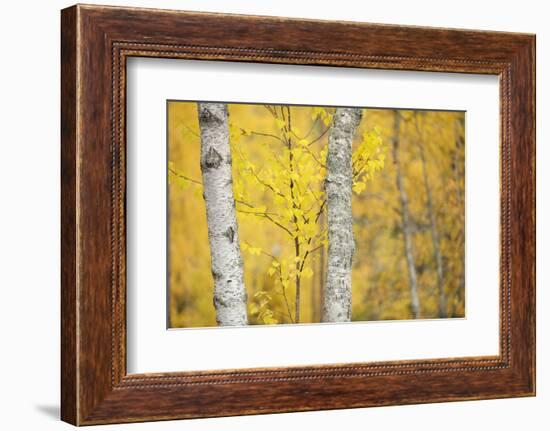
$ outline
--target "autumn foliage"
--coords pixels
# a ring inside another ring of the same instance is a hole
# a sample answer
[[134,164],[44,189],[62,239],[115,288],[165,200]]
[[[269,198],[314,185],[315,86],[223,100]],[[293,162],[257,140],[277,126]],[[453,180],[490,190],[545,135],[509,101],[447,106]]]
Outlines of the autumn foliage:
[[[414,266],[422,318],[464,317],[464,113],[450,112],[365,109],[352,146],[352,212],[356,247],[352,272],[352,320],[412,319],[410,287],[404,243],[402,192],[407,197]],[[306,323],[320,321],[326,263],[327,233],[325,185],[327,162],[327,145],[334,109],[330,107],[289,106],[250,104],[228,104],[234,193],[247,294],[249,324]],[[196,102],[170,102],[168,106],[169,256],[169,313],[171,327],[200,327],[217,325],[212,301],[212,278],[200,163],[200,142]],[[399,138],[399,171],[392,156],[392,144]],[[401,191],[398,186],[397,175],[401,176]]]

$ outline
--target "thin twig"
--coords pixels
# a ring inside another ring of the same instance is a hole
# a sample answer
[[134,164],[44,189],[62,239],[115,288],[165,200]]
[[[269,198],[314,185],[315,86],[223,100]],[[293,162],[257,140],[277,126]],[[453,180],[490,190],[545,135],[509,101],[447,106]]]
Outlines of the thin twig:
[[[262,249],[261,248],[261,253],[269,257],[273,260],[278,263],[277,270],[279,275],[279,279],[281,284],[281,289],[287,310],[288,316],[292,323],[295,323],[294,318],[293,318],[290,310],[290,306],[286,294],[286,290],[283,282],[282,277],[281,263],[279,259],[271,254]],[[246,241],[245,242],[249,247],[253,247]]]
[[278,213],[274,213],[257,211],[249,211],[238,209],[236,210],[239,212],[249,214],[266,216],[267,215],[272,215],[276,216],[281,217]]
[[202,186],[202,183],[199,181],[193,179],[184,175],[179,173],[171,168],[169,168],[169,171],[174,175],[178,177],[188,181],[195,184]]
[[306,146],[304,147],[306,150],[318,164],[322,167],[326,169],[326,165],[325,165],[319,161],[313,153],[309,148],[309,146]]
[[[285,142],[278,136],[272,134],[260,132],[252,131],[250,131],[250,134],[267,137],[273,138],[283,143]],[[241,130],[243,130],[242,128]]]
[[323,136],[327,133],[330,128],[331,127],[327,127],[317,138],[311,141],[308,145],[309,146],[310,146],[318,141],[323,138]]
[[197,133],[188,126],[186,124],[182,123],[183,127],[185,128],[192,134],[198,138],[200,138],[199,134]]
[[302,139],[307,139],[313,131],[315,127],[316,126],[319,119],[319,115],[318,117],[317,115],[311,126],[308,132]]

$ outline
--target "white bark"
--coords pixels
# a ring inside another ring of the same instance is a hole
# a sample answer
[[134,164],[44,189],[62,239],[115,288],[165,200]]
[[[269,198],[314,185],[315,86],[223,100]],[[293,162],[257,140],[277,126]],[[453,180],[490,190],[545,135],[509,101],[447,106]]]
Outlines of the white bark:
[[404,249],[407,266],[411,299],[411,311],[415,319],[420,318],[420,302],[418,292],[416,268],[415,264],[414,253],[407,193],[405,189],[402,176],[400,159],[399,155],[400,133],[400,115],[398,111],[395,111],[394,118],[394,133],[392,149],[392,153],[394,161],[396,173],[396,185],[398,189],[401,208],[402,229],[404,241]]
[[234,197],[232,186],[232,162],[229,141],[228,118],[227,105],[219,103],[198,103],[198,113],[201,141],[201,167],[206,208],[209,241],[211,257],[211,268],[214,281],[214,303],[218,325],[224,326],[248,325],[247,312],[247,296],[243,278],[243,265],[240,249]]
[[328,218],[328,250],[326,283],[324,289],[324,297],[322,317],[322,322],[345,322],[351,320],[351,273],[355,244],[353,234],[353,224],[351,203],[352,193],[352,145],[354,136],[361,119],[362,113],[360,109],[354,108],[338,108],[334,115],[328,143],[326,190]]

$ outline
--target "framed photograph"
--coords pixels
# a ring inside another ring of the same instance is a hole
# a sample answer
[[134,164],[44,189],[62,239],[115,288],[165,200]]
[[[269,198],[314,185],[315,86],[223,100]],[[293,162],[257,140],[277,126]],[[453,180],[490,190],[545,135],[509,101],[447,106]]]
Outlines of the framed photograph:
[[82,5],[62,10],[62,153],[62,420],[82,425],[528,396],[535,395],[535,35]]

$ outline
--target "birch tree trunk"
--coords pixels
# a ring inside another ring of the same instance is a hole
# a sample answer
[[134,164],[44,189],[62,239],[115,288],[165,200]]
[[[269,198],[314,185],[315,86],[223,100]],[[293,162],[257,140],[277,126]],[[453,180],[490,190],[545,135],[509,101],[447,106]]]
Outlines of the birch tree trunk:
[[328,218],[328,248],[326,282],[324,289],[322,318],[322,322],[346,322],[351,320],[351,273],[355,244],[353,234],[353,226],[351,202],[352,192],[352,144],[357,127],[361,121],[362,111],[356,108],[337,108],[334,116],[328,142],[326,191]]
[[209,242],[211,257],[211,268],[214,281],[214,303],[218,325],[223,326],[247,325],[247,296],[243,278],[243,265],[241,257],[235,206],[232,184],[232,164],[229,140],[228,117],[227,105],[220,103],[198,103],[198,114],[201,142],[201,167],[206,209]]
[[424,187],[426,195],[426,204],[430,226],[430,229],[434,259],[436,264],[438,299],[438,316],[442,318],[447,316],[447,298],[445,290],[444,278],[443,261],[440,244],[439,233],[437,226],[433,204],[432,193],[427,171],[425,153],[417,117],[419,114],[415,112],[415,118],[417,133],[420,140],[417,144],[422,166],[422,172]]
[[411,299],[411,311],[414,318],[416,319],[420,317],[420,303],[418,293],[417,278],[412,237],[410,218],[407,193],[404,186],[399,155],[400,135],[400,115],[398,111],[394,111],[394,133],[392,145],[392,153],[396,174],[396,185],[399,193],[399,197],[401,208],[401,215],[402,229],[404,241],[404,248],[407,266]]

